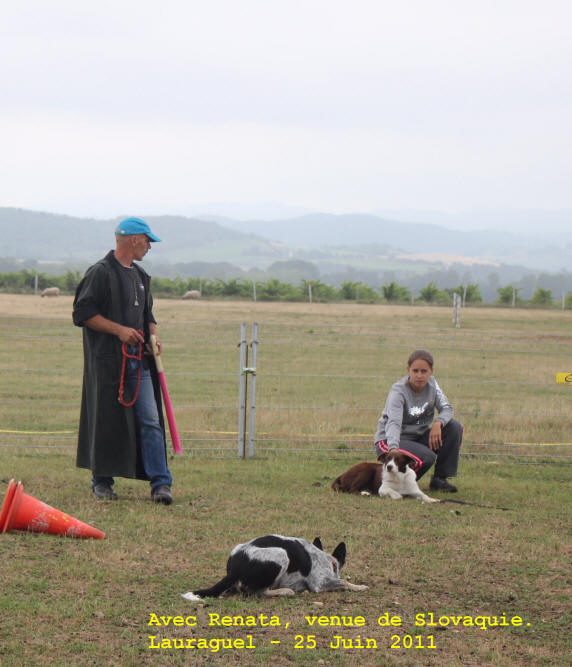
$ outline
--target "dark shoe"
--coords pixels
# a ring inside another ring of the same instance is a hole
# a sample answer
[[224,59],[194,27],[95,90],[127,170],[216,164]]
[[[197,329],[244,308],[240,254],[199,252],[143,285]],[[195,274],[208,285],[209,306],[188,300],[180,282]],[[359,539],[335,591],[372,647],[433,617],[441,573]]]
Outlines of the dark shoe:
[[117,500],[118,496],[113,490],[111,486],[104,484],[96,484],[93,488],[93,492],[97,499],[104,500]]
[[173,501],[170,487],[166,485],[162,485],[155,488],[151,491],[152,500],[157,503],[161,503],[165,505],[170,505]]
[[429,490],[448,492],[454,493],[457,492],[457,487],[451,484],[444,478],[433,477],[430,482]]

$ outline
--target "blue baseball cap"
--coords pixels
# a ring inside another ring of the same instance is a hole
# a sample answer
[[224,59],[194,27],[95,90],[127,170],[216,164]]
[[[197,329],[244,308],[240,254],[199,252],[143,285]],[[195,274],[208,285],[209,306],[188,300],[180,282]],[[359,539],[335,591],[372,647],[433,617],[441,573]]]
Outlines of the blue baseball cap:
[[131,235],[144,234],[153,242],[161,242],[160,238],[153,234],[148,224],[142,219],[135,217],[129,217],[120,222],[115,230],[115,234],[124,236]]

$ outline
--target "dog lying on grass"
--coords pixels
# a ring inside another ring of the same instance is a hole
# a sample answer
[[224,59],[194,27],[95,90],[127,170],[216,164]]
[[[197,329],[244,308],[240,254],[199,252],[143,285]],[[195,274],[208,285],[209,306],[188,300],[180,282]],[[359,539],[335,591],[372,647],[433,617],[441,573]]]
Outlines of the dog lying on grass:
[[413,463],[410,457],[399,449],[392,449],[378,457],[379,463],[371,462],[365,462],[356,464],[340,476],[333,482],[332,487],[335,491],[353,493],[372,494],[393,499],[400,499],[406,496],[416,498],[426,502],[440,502],[440,500],[428,497],[418,486],[415,473],[412,467]]
[[183,598],[194,601],[207,597],[217,597],[227,592],[235,591],[268,596],[290,596],[303,591],[319,592],[343,589],[353,591],[362,591],[368,588],[364,585],[357,585],[341,579],[339,575],[346,558],[346,547],[344,542],[340,543],[331,555],[324,551],[319,537],[312,543],[304,539],[277,535],[267,535],[236,546],[231,552],[227,562],[227,575],[211,587],[182,594]]

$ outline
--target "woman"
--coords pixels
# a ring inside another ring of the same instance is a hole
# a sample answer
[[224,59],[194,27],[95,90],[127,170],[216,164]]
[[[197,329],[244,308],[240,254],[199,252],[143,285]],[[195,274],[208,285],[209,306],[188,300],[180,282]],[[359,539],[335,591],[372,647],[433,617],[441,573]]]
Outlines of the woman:
[[[407,365],[408,375],[393,385],[389,393],[374,439],[376,451],[378,455],[396,447],[409,454],[414,462],[418,480],[435,462],[435,471],[430,483],[430,489],[439,491],[456,492],[457,488],[446,479],[457,474],[459,455],[463,431],[462,425],[453,418],[453,408],[433,376],[433,356],[425,350],[416,350],[410,355]],[[435,408],[439,414],[435,418]]]

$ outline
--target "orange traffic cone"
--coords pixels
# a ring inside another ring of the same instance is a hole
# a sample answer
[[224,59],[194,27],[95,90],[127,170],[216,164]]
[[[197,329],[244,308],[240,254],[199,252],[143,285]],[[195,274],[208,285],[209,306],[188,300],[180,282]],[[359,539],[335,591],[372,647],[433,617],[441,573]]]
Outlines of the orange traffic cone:
[[105,537],[105,533],[62,512],[23,492],[23,485],[21,481],[17,483],[12,479],[9,484],[0,513],[0,534],[13,530],[27,531],[52,534],[80,538],[93,538],[100,539]]

